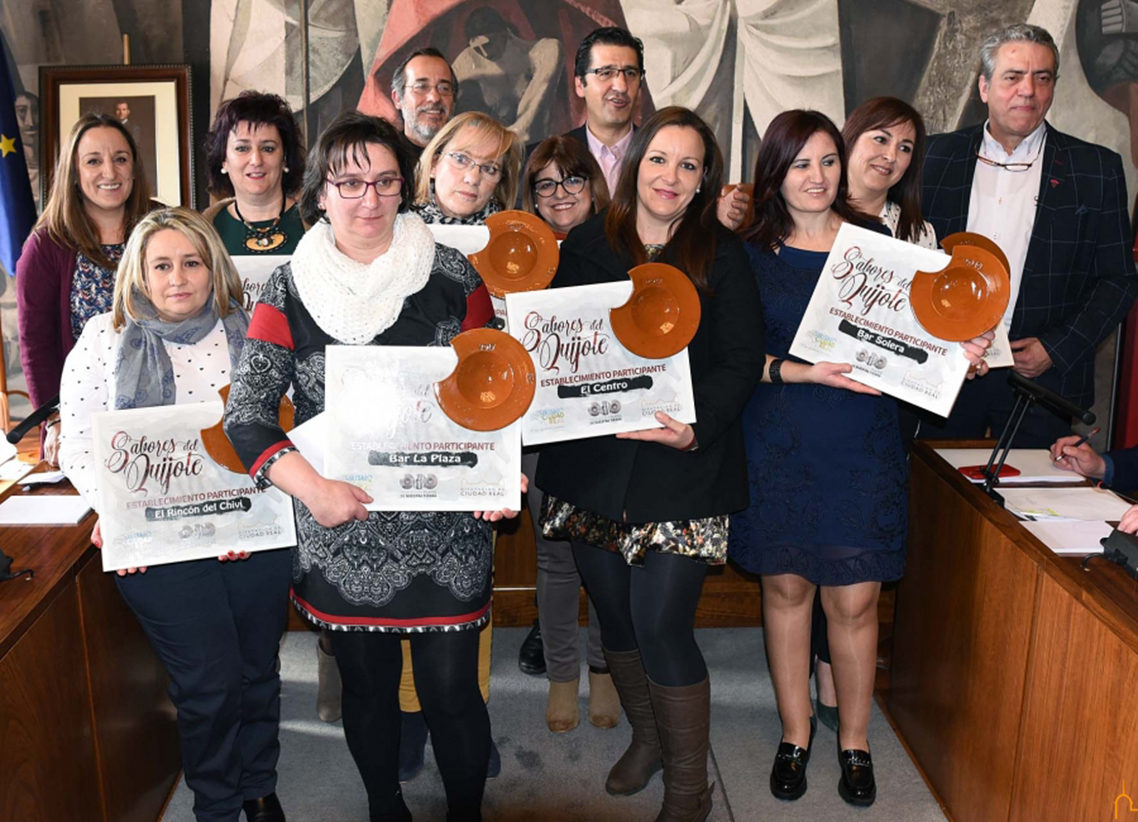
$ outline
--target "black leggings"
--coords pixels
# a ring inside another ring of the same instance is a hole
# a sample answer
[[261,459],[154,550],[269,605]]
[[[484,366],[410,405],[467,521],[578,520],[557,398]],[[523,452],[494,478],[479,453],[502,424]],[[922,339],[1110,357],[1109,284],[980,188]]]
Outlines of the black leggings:
[[[478,630],[409,634],[415,684],[423,714],[433,739],[433,748],[445,788],[448,804],[448,821],[481,821],[481,806],[490,751],[490,722],[478,685]],[[398,695],[402,666],[401,638],[406,634],[359,631],[331,631],[330,636],[343,684],[342,709],[346,740],[368,793],[371,822],[398,822],[412,818],[403,801],[398,776],[401,720]]]
[[619,652],[639,649],[647,675],[656,684],[668,687],[689,686],[707,678],[707,669],[694,635],[695,613],[707,568],[706,564],[680,555],[647,551],[643,566],[630,567],[621,554],[597,548],[581,542],[572,542],[574,557],[588,593],[595,605],[600,622],[602,643],[607,650]]

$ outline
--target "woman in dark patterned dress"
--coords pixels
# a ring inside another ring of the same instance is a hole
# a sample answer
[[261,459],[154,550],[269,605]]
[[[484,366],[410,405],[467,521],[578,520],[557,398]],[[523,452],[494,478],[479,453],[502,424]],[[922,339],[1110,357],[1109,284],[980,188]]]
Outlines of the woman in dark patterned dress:
[[[887,232],[875,218],[859,213],[849,204],[843,140],[833,123],[819,112],[793,110],[777,115],[764,135],[755,170],[756,223],[747,233],[751,266],[763,295],[768,344],[762,382],[743,414],[752,506],[732,520],[729,555],[741,566],[762,576],[764,637],[783,730],[770,778],[771,791],[778,799],[795,800],[806,791],[806,769],[816,725],[808,691],[812,602],[818,588],[829,624],[830,649],[840,708],[839,746],[842,775],[838,790],[847,803],[871,805],[877,792],[866,738],[876,663],[877,605],[881,582],[899,579],[904,569],[907,514],[907,469],[901,442],[896,401],[847,377],[850,364],[823,362],[812,365],[788,358],[788,351],[839,228],[845,221]],[[987,344],[986,338],[966,344],[967,356],[976,363]]]
[[546,492],[543,526],[546,537],[570,540],[581,576],[599,614],[604,654],[634,736],[630,747],[610,771],[605,788],[617,796],[638,792],[663,765],[666,795],[656,822],[702,822],[712,810],[707,775],[710,687],[707,669],[693,632],[695,613],[707,567],[725,562],[728,515],[747,506],[747,494],[740,415],[761,374],[764,350],[760,300],[741,241],[717,221],[716,211],[723,170],[722,155],[708,126],[690,110],[673,106],[656,112],[633,136],[610,207],[572,231],[563,244],[554,288],[627,280],[629,269],[651,259],[677,266],[694,282],[702,309],[700,326],[688,347],[697,421],[686,425],[658,411],[658,428],[544,446],[535,483]]
[[[58,395],[65,360],[90,317],[111,311],[116,269],[133,226],[149,211],[149,189],[136,144],[126,127],[110,115],[84,114],[75,124],[57,162],[50,195],[17,263],[16,279],[20,354],[32,404],[38,408]],[[56,465],[60,419],[56,413],[44,423],[43,457]]]
[[410,637],[417,686],[445,786],[450,820],[479,820],[490,745],[489,718],[477,682],[478,629],[490,619],[491,522],[516,512],[454,513],[369,513],[362,504],[370,500],[357,486],[322,478],[291,444],[276,421],[279,397],[293,385],[298,424],[324,409],[324,350],[327,345],[446,345],[463,329],[484,326],[492,314],[486,289],[467,260],[455,250],[436,244],[422,220],[409,212],[413,167],[396,130],[385,121],[352,112],[339,116],[320,137],[310,156],[300,199],[302,215],[311,225],[289,263],[274,271],[255,310],[226,411],[225,430],[257,483],[272,483],[295,497],[299,544],[294,554],[293,599],[303,615],[330,631],[343,682],[343,720],[348,744],[367,788],[372,822],[411,819],[398,782],[400,723],[398,693],[402,664],[400,638]]

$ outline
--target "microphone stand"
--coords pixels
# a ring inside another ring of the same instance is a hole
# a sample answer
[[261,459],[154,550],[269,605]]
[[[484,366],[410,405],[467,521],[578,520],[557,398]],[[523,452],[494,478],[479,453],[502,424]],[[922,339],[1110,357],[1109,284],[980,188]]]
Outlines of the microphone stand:
[[1087,425],[1093,425],[1097,417],[1093,412],[1080,408],[1054,392],[1018,374],[1014,370],[1009,372],[1008,381],[1016,396],[1016,402],[983,472],[984,480],[983,491],[1003,508],[1006,500],[994,489],[999,483],[999,474],[1006,460],[1022,421],[1032,406],[1037,403],[1060,418],[1068,419],[1073,416]]
[[[38,408],[27,418],[5,436],[10,444],[18,444],[25,434],[46,419],[59,406],[59,398],[57,394],[53,399]],[[9,556],[0,547],[0,583],[10,580],[25,577],[29,580],[34,577],[34,571],[30,569],[12,571],[13,558]]]

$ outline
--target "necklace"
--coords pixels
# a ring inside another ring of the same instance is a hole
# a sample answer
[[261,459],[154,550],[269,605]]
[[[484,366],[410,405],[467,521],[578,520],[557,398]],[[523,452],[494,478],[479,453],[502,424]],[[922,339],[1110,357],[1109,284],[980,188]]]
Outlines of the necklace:
[[282,204],[280,212],[270,225],[260,229],[244,219],[235,199],[233,205],[237,217],[247,229],[247,233],[244,244],[248,250],[258,253],[266,253],[277,249],[288,241],[287,236],[279,226],[286,209],[286,200],[282,196]]

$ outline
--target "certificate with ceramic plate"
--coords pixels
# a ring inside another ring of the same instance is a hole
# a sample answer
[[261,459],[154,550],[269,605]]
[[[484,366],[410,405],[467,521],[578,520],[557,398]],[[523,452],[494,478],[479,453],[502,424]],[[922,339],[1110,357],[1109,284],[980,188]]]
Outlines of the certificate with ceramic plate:
[[325,412],[328,417],[323,475],[354,484],[366,491],[375,501],[365,507],[374,511],[475,511],[519,507],[521,499],[521,449],[520,426],[517,422],[487,433],[466,429],[446,416],[436,400],[435,385],[454,372],[458,359],[453,347],[327,346],[325,368]]
[[289,261],[290,257],[286,255],[236,255],[231,258],[242,282],[244,293],[244,299],[243,306],[250,315],[264,287],[274,270]]
[[970,366],[960,345],[934,337],[921,326],[909,304],[909,290],[916,271],[936,272],[945,268],[952,259],[947,255],[846,223],[839,230],[789,352],[813,364],[822,361],[852,364],[849,378],[942,416],[948,417]]
[[291,546],[296,543],[292,498],[275,488],[257,489],[248,475],[233,473],[214,462],[203,447],[200,430],[216,425],[225,409],[221,401],[104,412],[93,415],[94,457],[99,472],[98,509],[103,540],[102,558],[105,571],[215,557],[234,551],[254,552]]
[[522,437],[526,446],[661,427],[654,414],[659,410],[684,423],[697,421],[687,349],[664,359],[649,359],[632,354],[617,339],[610,322],[609,310],[625,303],[634,289],[631,281],[507,294],[506,299],[510,322],[509,333],[521,342],[533,359],[538,383],[532,404],[522,420]]

